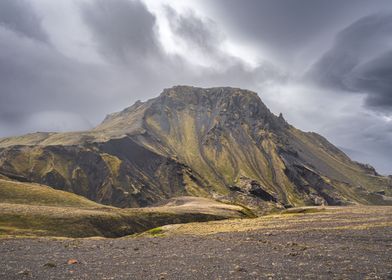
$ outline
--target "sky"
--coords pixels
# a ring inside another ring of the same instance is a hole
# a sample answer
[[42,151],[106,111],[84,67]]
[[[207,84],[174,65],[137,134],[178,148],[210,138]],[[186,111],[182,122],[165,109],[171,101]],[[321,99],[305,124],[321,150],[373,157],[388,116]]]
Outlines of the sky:
[[319,132],[355,160],[373,165],[381,174],[392,174],[392,1],[388,0],[241,0],[1,0],[0,5],[0,138],[39,131],[65,131],[90,129],[102,121],[107,114],[121,110],[139,100],[144,100],[157,96],[163,89],[174,85],[213,86],[234,86],[256,91],[268,107],[276,114],[282,113],[287,121],[301,130]]

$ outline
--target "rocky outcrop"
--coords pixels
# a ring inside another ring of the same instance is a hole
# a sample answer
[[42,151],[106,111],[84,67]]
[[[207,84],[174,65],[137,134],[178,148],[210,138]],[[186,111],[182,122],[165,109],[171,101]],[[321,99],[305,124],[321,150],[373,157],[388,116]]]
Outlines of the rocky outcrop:
[[253,196],[260,199],[264,201],[277,202],[276,194],[272,194],[265,190],[261,184],[256,180],[252,180],[248,178],[244,177],[241,177],[239,181],[236,185],[229,186],[229,189],[232,191],[241,193],[245,194],[249,196]]

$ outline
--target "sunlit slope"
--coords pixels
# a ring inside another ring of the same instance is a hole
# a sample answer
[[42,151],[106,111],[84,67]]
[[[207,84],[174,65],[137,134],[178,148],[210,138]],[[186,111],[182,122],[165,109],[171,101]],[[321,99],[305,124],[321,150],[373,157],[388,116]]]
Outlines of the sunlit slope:
[[248,217],[253,214],[248,210],[239,206],[223,204],[213,200],[189,197],[183,197],[171,200],[159,206],[147,208],[122,209],[113,207],[104,206],[72,193],[53,189],[47,186],[30,183],[13,181],[3,177],[0,181],[0,235],[33,236],[85,237],[94,236],[117,237],[139,232],[166,224],[215,220],[230,218]]
[[26,183],[4,179],[0,179],[0,203],[16,204],[35,205],[57,206],[66,207],[95,208],[107,207],[89,200],[84,197],[68,192],[56,190],[48,186],[31,183]]

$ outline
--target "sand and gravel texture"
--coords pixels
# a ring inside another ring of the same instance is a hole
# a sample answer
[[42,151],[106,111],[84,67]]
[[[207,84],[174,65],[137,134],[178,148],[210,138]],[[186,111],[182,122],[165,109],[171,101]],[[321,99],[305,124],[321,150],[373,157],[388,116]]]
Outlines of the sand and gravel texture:
[[288,213],[274,215],[253,219],[243,219],[165,226],[137,236],[114,239],[97,238],[79,239],[24,238],[0,238],[0,279],[178,279],[392,279],[392,207],[349,207],[339,208],[292,210]]

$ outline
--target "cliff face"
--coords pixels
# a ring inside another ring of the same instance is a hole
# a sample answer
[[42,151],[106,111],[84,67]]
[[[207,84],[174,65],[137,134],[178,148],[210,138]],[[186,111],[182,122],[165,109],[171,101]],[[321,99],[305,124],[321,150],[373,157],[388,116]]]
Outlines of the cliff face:
[[[0,173],[15,179],[43,183],[61,189],[80,194],[98,202],[120,206],[146,206],[174,196],[187,195],[213,197],[224,201],[243,204],[262,211],[277,207],[320,204],[341,205],[354,203],[371,204],[390,204],[388,197],[391,193],[389,179],[378,175],[367,166],[352,161],[343,153],[318,134],[302,132],[288,124],[282,117],[273,115],[254,92],[233,88],[216,88],[206,89],[184,86],[177,86],[163,91],[160,96],[145,102],[138,102],[121,112],[109,115],[102,124],[90,131],[78,133],[40,133],[0,140]],[[375,192],[384,190],[385,195]]]

